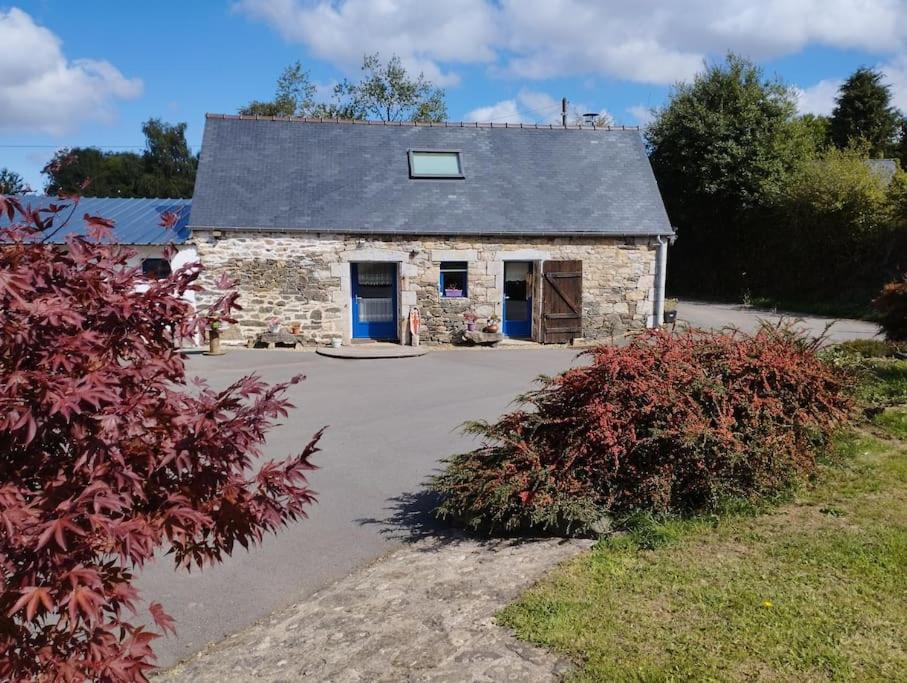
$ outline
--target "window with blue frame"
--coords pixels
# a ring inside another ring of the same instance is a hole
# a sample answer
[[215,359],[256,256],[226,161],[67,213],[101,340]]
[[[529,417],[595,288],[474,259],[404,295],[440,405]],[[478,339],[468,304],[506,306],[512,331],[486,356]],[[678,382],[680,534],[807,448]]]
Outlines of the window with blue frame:
[[468,294],[468,287],[467,280],[468,270],[466,262],[451,262],[441,262],[439,287],[442,298],[465,298]]

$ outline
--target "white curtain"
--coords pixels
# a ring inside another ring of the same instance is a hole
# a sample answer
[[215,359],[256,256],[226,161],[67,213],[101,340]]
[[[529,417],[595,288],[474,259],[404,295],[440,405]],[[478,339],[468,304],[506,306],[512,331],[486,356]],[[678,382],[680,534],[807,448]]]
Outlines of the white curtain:
[[391,286],[395,272],[393,265],[387,264],[358,264],[358,284],[368,286]]
[[391,298],[363,298],[359,297],[357,302],[358,306],[358,314],[359,322],[385,322],[392,321],[394,315],[393,302]]

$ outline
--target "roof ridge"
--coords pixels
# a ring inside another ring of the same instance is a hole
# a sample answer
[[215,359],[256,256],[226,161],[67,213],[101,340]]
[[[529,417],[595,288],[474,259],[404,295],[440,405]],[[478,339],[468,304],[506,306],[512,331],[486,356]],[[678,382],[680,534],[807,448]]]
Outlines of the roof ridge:
[[335,124],[385,126],[398,127],[416,127],[512,129],[557,130],[640,131],[640,126],[619,125],[597,126],[593,123],[591,127],[581,124],[574,124],[567,126],[552,124],[509,123],[448,121],[440,122],[430,122],[363,120],[323,117],[271,116],[233,114],[206,113],[205,119],[268,121]]

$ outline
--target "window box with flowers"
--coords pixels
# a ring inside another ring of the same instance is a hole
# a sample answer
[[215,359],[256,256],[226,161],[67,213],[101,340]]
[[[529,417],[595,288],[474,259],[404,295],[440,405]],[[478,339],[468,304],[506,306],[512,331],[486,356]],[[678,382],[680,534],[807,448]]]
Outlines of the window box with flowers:
[[441,263],[439,286],[440,294],[442,298],[466,298],[468,294],[467,282],[468,276],[468,268],[466,262],[456,262],[446,261]]

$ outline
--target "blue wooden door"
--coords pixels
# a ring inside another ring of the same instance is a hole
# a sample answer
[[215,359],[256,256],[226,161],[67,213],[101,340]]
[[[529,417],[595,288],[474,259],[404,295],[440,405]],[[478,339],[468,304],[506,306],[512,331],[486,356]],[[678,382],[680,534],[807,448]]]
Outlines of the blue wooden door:
[[353,338],[397,340],[397,309],[396,264],[390,263],[351,263]]
[[519,338],[530,338],[532,326],[532,302],[530,285],[532,272],[532,262],[510,261],[504,263],[503,334],[508,337]]

